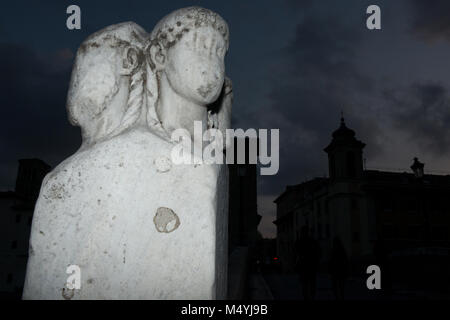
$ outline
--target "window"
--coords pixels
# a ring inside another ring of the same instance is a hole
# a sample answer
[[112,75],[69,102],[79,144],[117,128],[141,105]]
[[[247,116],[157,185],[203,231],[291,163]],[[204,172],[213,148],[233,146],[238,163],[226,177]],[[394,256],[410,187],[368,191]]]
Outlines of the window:
[[10,272],[7,276],[6,284],[7,282],[7,284],[11,284],[13,279],[13,274],[11,273]]
[[393,199],[391,196],[387,195],[382,195],[381,203],[381,207],[382,211],[387,212],[391,212],[393,211],[394,203]]
[[334,155],[330,155],[329,158],[329,164],[330,176],[331,178],[335,178],[336,174],[335,161]]
[[440,197],[436,197],[431,199],[430,200],[430,209],[432,213],[438,214],[442,213],[443,210],[445,206],[442,204],[444,203],[443,199],[439,198]]
[[449,239],[448,238],[448,230],[447,226],[433,226],[432,229],[432,237],[435,239],[433,240],[438,240],[440,241]]
[[418,202],[416,198],[415,198],[409,197],[411,198],[407,198],[406,203],[406,209],[408,213],[412,213],[413,214],[418,212],[419,203]]
[[346,158],[347,162],[347,171],[348,177],[352,178],[356,177],[355,158],[354,152],[348,150]]
[[408,228],[408,238],[412,239],[413,240],[419,240],[421,237],[421,231],[422,229],[420,225],[410,225]]
[[358,202],[356,199],[352,199],[351,202],[351,208],[353,211],[357,211],[359,209]]
[[382,230],[383,237],[389,239],[395,238],[397,235],[396,229],[394,225],[390,224],[384,224]]

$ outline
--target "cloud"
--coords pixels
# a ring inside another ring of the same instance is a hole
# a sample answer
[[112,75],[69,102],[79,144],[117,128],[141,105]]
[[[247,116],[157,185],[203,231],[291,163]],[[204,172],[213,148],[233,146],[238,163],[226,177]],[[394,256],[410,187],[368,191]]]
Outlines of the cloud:
[[434,41],[439,39],[450,40],[450,21],[449,17],[450,13],[450,2],[447,0],[436,0],[431,2],[424,0],[414,0],[411,2],[413,15],[412,20],[412,29],[419,37],[427,41]]
[[263,177],[262,192],[267,194],[282,193],[286,184],[295,184],[316,176],[322,176],[327,173],[327,157],[323,149],[331,141],[331,134],[339,125],[340,113],[344,111],[347,123],[358,132],[366,133],[365,142],[371,144],[373,150],[377,150],[379,144],[375,122],[364,115],[364,99],[374,91],[373,80],[360,71],[355,61],[362,38],[361,32],[362,28],[358,27],[356,21],[349,21],[341,17],[328,14],[323,15],[316,12],[305,16],[297,26],[294,37],[290,43],[282,52],[282,56],[274,66],[271,78],[273,86],[267,96],[270,102],[268,106],[259,116],[260,127],[280,128],[280,170],[275,184],[271,177]]
[[440,83],[430,82],[424,83],[414,83],[404,88],[385,90],[384,95],[386,100],[390,102],[390,108],[393,121],[395,126],[400,130],[407,133],[411,140],[425,150],[432,153],[436,156],[450,155],[450,97],[447,88]]
[[1,74],[0,85],[4,90],[0,98],[0,103],[4,109],[4,114],[0,128],[0,133],[3,156],[0,162],[0,169],[3,187],[11,187],[14,183],[16,171],[11,172],[12,168],[16,167],[17,159],[37,157],[42,159],[50,164],[55,165],[77,149],[80,143],[79,130],[69,124],[66,114],[65,103],[73,57],[71,50],[65,49],[49,53],[39,53],[27,47],[13,44],[3,43],[0,46],[0,58],[2,62],[0,69]]
[[290,8],[297,10],[306,10],[312,7],[314,3],[314,0],[285,0],[285,2],[289,7]]

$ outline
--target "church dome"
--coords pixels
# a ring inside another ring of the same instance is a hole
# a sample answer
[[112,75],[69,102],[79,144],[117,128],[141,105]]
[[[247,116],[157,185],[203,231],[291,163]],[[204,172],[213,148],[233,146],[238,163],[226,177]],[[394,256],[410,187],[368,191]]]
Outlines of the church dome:
[[356,139],[355,135],[355,131],[351,129],[346,126],[344,119],[342,115],[340,123],[340,127],[332,133],[332,140],[328,146],[324,149],[327,153],[337,148],[344,147],[348,147],[360,149],[364,148],[365,144],[357,139]]
[[345,122],[343,117],[341,117],[341,120],[340,127],[332,133],[333,138],[351,138],[355,137],[355,131],[349,128],[345,125]]

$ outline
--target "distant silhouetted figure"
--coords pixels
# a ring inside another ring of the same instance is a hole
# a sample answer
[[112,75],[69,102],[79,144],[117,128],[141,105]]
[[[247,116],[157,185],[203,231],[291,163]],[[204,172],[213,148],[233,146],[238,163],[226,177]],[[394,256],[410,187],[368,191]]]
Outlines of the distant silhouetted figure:
[[347,254],[343,245],[339,237],[335,236],[333,240],[333,244],[329,266],[329,271],[332,278],[332,288],[336,299],[340,300],[344,299],[345,281],[348,275],[348,267],[349,263]]
[[381,288],[385,290],[386,293],[391,293],[392,288],[391,273],[391,269],[389,261],[389,257],[390,251],[386,244],[384,240],[380,238],[375,243],[374,248],[375,264],[379,266],[381,273]]
[[320,259],[320,248],[318,242],[309,236],[307,227],[303,227],[301,230],[300,237],[297,241],[296,245],[297,257],[297,269],[299,273],[302,286],[303,296],[305,300],[311,300],[315,298],[316,288],[316,279],[318,267]]

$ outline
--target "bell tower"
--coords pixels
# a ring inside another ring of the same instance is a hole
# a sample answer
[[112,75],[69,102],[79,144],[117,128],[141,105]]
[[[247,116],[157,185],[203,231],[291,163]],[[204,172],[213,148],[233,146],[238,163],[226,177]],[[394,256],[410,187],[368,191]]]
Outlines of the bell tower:
[[332,133],[332,138],[333,136],[331,143],[323,150],[328,154],[329,172],[329,176],[331,180],[354,179],[362,178],[363,168],[363,159],[362,155],[365,144],[355,138],[355,132],[347,127],[343,115],[341,117],[340,127]]

